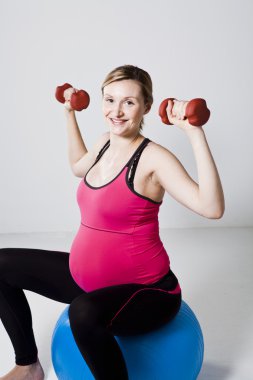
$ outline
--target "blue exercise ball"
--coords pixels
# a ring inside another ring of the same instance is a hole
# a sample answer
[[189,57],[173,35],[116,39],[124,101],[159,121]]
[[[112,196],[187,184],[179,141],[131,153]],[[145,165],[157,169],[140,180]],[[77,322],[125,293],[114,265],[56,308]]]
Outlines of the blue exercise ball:
[[[148,333],[131,336],[115,336],[124,356],[126,363],[130,380],[196,380],[201,368],[203,362],[204,348],[204,344],[203,337],[200,325],[195,315],[189,306],[183,300],[180,309],[178,313],[174,319],[160,328]],[[63,312],[58,320],[53,333],[52,339],[51,352],[52,360],[55,372],[59,380],[95,380],[95,379],[80,352],[75,342],[69,323],[68,306]]]

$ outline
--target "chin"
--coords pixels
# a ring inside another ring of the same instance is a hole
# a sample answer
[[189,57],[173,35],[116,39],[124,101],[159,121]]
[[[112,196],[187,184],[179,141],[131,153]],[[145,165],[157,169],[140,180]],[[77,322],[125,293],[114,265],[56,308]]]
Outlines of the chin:
[[125,127],[110,126],[110,128],[109,128],[111,132],[117,134],[122,134],[120,133],[125,132],[129,129]]

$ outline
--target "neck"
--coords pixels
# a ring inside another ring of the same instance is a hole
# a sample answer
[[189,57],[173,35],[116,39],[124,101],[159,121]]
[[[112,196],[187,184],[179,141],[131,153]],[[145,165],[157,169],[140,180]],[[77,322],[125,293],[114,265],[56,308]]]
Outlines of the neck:
[[143,139],[144,137],[138,132],[136,135],[127,137],[123,136],[119,136],[114,134],[110,134],[110,145],[107,151],[110,158],[110,159],[114,159],[118,157],[121,157],[126,154],[130,151],[134,150],[136,146],[138,146]]

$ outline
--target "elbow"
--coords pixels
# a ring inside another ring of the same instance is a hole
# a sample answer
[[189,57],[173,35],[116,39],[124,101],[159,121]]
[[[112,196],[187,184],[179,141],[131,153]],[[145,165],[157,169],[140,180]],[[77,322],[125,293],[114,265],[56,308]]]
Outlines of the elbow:
[[220,219],[223,217],[225,210],[225,201],[224,197],[218,201],[214,201],[208,204],[203,205],[202,209],[203,211],[202,215],[209,219]]
[[71,171],[74,176],[76,176],[76,172],[75,171],[74,166],[71,166]]
[[216,219],[221,219],[223,216],[225,212],[225,206],[222,207],[224,208],[222,208],[218,218]]
[[78,172],[76,171],[74,166],[71,166],[71,170],[72,174],[76,177],[82,177],[78,174],[80,173],[76,173]]
[[208,219],[221,219],[223,216],[225,211],[225,207],[222,207],[216,210],[213,210],[213,211],[205,215]]
[[211,216],[209,216],[209,219],[221,219],[223,217],[224,211],[222,212],[216,213]]

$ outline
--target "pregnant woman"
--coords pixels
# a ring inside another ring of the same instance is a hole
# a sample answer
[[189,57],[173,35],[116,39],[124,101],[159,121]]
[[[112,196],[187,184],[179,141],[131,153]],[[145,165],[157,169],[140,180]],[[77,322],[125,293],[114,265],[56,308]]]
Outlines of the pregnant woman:
[[13,248],[7,247],[0,249],[0,317],[13,345],[16,365],[2,380],[40,380],[44,377],[33,332],[31,312],[23,289],[29,290],[59,302],[70,304],[69,313],[70,324],[75,340],[84,359],[97,380],[128,380],[128,375],[125,361],[114,335],[132,335],[151,331],[170,321],[178,313],[181,302],[181,290],[178,280],[171,267],[168,255],[159,236],[158,214],[165,192],[186,207],[204,217],[215,219],[221,218],[224,212],[224,198],[220,178],[201,126],[192,126],[180,111],[174,112],[173,102],[169,100],[166,110],[169,121],[186,133],[192,146],[198,170],[198,184],[191,178],[177,158],[166,148],[143,136],[142,132],[144,115],[148,113],[153,103],[151,78],[147,72],[135,66],[125,65],[115,69],[108,74],[102,85],[102,110],[108,129],[88,152],[69,101],[74,88],[64,91],[67,128],[69,161],[74,175],[81,178],[77,191],[77,199],[81,216],[80,226],[71,246],[70,252],[66,252],[27,248]]

